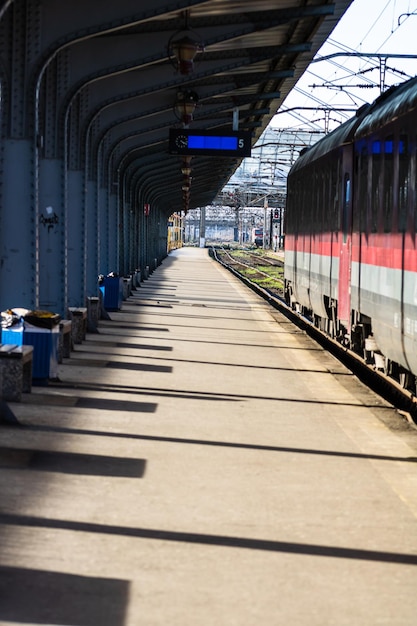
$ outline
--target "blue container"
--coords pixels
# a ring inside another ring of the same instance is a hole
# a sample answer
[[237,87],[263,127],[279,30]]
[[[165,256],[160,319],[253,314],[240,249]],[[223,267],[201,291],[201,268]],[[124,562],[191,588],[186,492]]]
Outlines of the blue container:
[[18,324],[6,329],[2,329],[1,336],[1,342],[4,344],[14,344],[19,346],[23,345],[23,324]]
[[123,278],[107,277],[103,280],[102,287],[99,288],[103,291],[103,300],[104,308],[109,311],[115,311],[120,309],[122,305],[123,295]]
[[59,326],[49,329],[38,328],[33,326],[27,327],[18,326],[7,329],[2,329],[1,338],[2,343],[21,345],[32,345],[34,349],[33,352],[32,375],[33,379],[43,379],[56,378],[58,373],[58,354]]

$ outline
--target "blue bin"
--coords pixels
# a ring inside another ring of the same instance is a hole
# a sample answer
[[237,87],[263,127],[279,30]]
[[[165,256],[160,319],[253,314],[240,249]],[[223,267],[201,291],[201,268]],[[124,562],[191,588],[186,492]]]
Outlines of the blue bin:
[[103,293],[103,301],[104,309],[110,311],[115,311],[120,309],[122,305],[123,295],[123,278],[113,277],[106,277],[103,281],[102,285],[100,288]]
[[56,378],[58,374],[58,353],[59,331],[59,325],[51,329],[47,329],[39,328],[28,325],[24,327],[19,325],[8,329],[2,329],[1,338],[2,343],[21,345],[32,345],[34,349],[33,352],[32,375],[33,379],[43,379]]
[[1,334],[1,342],[4,344],[14,344],[19,346],[23,345],[23,333],[24,331],[23,324],[18,324],[6,329],[2,329]]

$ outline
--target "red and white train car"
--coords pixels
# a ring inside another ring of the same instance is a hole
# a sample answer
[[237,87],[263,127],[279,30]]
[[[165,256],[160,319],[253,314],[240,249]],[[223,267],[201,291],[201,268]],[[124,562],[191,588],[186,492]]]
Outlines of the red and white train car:
[[367,358],[373,358],[376,365],[414,389],[417,368],[417,77],[383,93],[373,104],[362,107],[355,116],[302,154],[289,173],[285,231],[285,277],[287,302],[311,317],[317,326]]

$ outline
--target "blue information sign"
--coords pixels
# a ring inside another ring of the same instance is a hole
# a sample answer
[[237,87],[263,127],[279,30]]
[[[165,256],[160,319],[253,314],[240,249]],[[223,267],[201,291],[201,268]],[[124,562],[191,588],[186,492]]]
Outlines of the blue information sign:
[[171,154],[188,155],[246,157],[251,155],[251,132],[247,131],[231,131],[219,132],[203,130],[177,129],[170,129],[169,144],[169,151]]

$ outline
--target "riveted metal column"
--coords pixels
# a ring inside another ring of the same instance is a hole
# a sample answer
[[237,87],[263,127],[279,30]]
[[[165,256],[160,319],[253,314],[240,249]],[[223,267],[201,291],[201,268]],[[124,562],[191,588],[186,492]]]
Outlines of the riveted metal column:
[[44,73],[40,87],[37,116],[39,152],[39,233],[39,250],[40,308],[66,315],[67,306],[67,220],[65,212],[65,191],[64,130],[60,124],[60,112],[57,105],[66,89],[68,76],[66,52],[54,58]]
[[138,239],[139,243],[138,258],[138,268],[140,268],[143,275],[146,264],[146,224],[147,218],[144,213],[144,201],[143,194],[140,192],[138,195],[139,213],[138,211],[139,220],[138,229],[139,227]]
[[136,261],[137,235],[137,203],[135,197],[135,187],[134,182],[130,178],[129,185],[129,202],[130,208],[129,219],[130,223],[129,236],[128,264],[127,271],[130,275],[137,266]]
[[66,309],[66,239],[65,216],[63,208],[63,166],[62,161],[55,159],[41,159],[39,163],[39,221],[40,225],[39,234],[39,308],[65,315]]
[[134,230],[132,262],[131,268],[133,272],[139,266],[139,254],[140,242],[139,238],[140,218],[140,207],[137,190],[135,188],[134,199],[134,204],[135,208],[134,215]]
[[86,237],[87,251],[86,274],[86,284],[87,296],[95,296],[98,291],[99,259],[100,255],[99,251],[100,245],[100,231],[98,205],[97,184],[95,180],[87,180],[86,208]]
[[98,267],[100,274],[107,274],[109,270],[107,269],[108,265],[109,251],[109,197],[107,188],[100,186],[98,189],[98,205],[99,219],[100,237],[99,235],[100,243],[100,254]]
[[31,141],[22,139],[5,139],[3,143],[1,177],[0,244],[0,310],[4,310],[14,307],[35,308],[38,303],[39,292],[38,285],[38,254],[37,239],[38,225],[35,213],[35,206],[33,188],[33,147]]
[[137,192],[138,220],[138,230],[137,243],[138,247],[137,254],[137,267],[140,268],[143,276],[143,271],[146,265],[146,224],[148,217],[144,214],[146,213],[145,208],[146,203],[144,197],[142,187],[136,179]]
[[134,202],[132,200],[131,205],[130,212],[130,233],[129,250],[129,254],[128,269],[127,267],[128,274],[132,273],[132,272],[135,267],[135,257],[134,259],[136,244],[136,207]]
[[126,275],[129,271],[130,242],[131,220],[131,214],[132,210],[130,202],[130,197],[129,188],[127,188],[128,183],[126,175],[123,178],[123,194],[121,210],[122,216],[122,222],[123,234],[120,264],[120,270],[121,274]]
[[0,24],[0,39],[2,62],[0,70],[2,74],[2,127],[0,181],[0,311],[12,307],[35,308],[38,303],[38,231],[39,225],[36,213],[35,186],[35,154],[33,104],[29,83],[30,69],[30,62],[38,53],[39,33],[39,22],[37,10],[24,2],[16,1],[8,10]]
[[123,274],[124,268],[125,255],[126,245],[126,206],[122,199],[119,197],[119,246],[118,271],[121,274]]
[[107,268],[110,270],[117,267],[119,256],[119,230],[118,207],[118,197],[117,193],[112,192],[109,196],[109,251],[107,261]]
[[100,232],[100,254],[98,266],[99,274],[107,275],[109,272],[109,257],[110,235],[111,226],[110,225],[110,216],[109,195],[107,171],[103,165],[103,141],[101,141],[97,150],[96,165],[97,177],[99,222]]
[[67,177],[67,208],[68,230],[68,304],[72,307],[81,307],[85,305],[86,264],[84,238],[85,229],[84,192],[84,172],[77,170],[69,170]]
[[65,136],[66,146],[65,151],[67,162],[67,186],[66,207],[67,218],[68,290],[68,305],[72,307],[80,307],[85,306],[87,273],[86,266],[87,249],[86,242],[86,214],[85,197],[86,193],[85,178],[85,139],[83,140],[81,129],[81,121],[85,112],[86,105],[85,98],[81,96],[76,98],[67,111],[65,121]]
[[168,237],[168,220],[166,215],[162,211],[159,215],[159,259],[160,263],[167,255]]
[[151,231],[150,240],[151,244],[150,257],[149,261],[151,269],[155,269],[158,262],[159,242],[159,218],[158,220],[159,211],[155,205],[151,218]]
[[145,275],[145,269],[147,265],[147,248],[148,226],[148,221],[149,217],[143,213],[143,203],[142,206],[141,222],[140,231],[140,256],[139,254],[140,262],[140,268],[144,277]]
[[100,258],[100,225],[99,221],[100,217],[98,204],[97,157],[92,150],[92,136],[96,133],[99,126],[99,120],[95,119],[93,123],[89,125],[86,139],[85,150],[86,178],[86,196],[85,200],[86,220],[86,296],[96,296],[98,292],[99,258]]
[[107,271],[120,272],[121,241],[122,237],[121,197],[121,185],[120,176],[114,163],[118,156],[117,151],[103,159],[103,175],[106,175],[107,186],[109,195],[108,199],[109,239],[107,266]]

